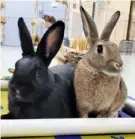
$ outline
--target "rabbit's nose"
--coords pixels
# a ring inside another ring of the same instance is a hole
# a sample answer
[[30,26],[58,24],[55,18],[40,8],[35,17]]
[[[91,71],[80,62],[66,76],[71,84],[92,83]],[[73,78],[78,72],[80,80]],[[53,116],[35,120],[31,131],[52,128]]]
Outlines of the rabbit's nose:
[[115,68],[119,70],[122,70],[123,68],[123,63],[122,62],[120,63],[114,63]]

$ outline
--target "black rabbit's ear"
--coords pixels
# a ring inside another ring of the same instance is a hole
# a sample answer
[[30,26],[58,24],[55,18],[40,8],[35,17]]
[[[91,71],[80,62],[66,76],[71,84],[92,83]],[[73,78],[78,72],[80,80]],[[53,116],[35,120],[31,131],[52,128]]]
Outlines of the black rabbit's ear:
[[37,53],[38,56],[48,65],[49,65],[51,61],[58,51],[59,50],[63,40],[64,34],[65,25],[64,22],[60,21],[58,21],[54,23],[46,32],[42,38],[38,46]]
[[27,27],[22,17],[20,17],[18,21],[19,34],[21,43],[21,45],[23,53],[22,55],[24,56],[33,54],[34,52],[32,40],[31,36]]

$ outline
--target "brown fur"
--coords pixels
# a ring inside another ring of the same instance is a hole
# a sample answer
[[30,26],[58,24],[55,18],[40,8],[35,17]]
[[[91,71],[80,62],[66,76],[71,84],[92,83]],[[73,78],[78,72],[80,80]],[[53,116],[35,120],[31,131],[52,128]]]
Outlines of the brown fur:
[[[112,30],[118,19],[119,12],[117,12],[113,15],[106,28],[110,27],[110,32],[105,33],[105,29],[100,39],[96,39],[98,38],[97,30],[93,20],[91,18],[85,10],[81,7],[81,14],[83,22],[83,27],[86,37],[87,37],[90,48],[89,52],[80,60],[75,71],[74,81],[74,85],[76,94],[77,106],[81,117],[88,117],[88,113],[92,112],[93,111],[98,113],[97,117],[116,117],[118,116],[118,112],[123,106],[126,100],[127,96],[127,92],[125,84],[123,80],[120,75],[122,64],[122,60],[117,45],[109,41],[108,42],[110,34],[106,34],[112,32]],[[103,53],[97,53],[98,45],[102,45],[103,49]],[[115,76],[111,75],[111,73],[115,73],[116,75]],[[118,68],[114,65],[118,63]],[[92,28],[92,34],[91,36],[90,32]],[[108,25],[113,22],[113,25]],[[91,24],[89,23],[92,22]],[[94,30],[95,27],[95,32]]]

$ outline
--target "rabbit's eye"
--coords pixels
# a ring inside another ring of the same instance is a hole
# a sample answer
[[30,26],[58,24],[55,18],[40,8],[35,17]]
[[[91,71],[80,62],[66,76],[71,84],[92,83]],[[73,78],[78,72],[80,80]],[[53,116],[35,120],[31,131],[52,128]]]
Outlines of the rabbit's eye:
[[97,51],[98,53],[102,53],[103,51],[103,46],[102,45],[98,45],[97,47]]

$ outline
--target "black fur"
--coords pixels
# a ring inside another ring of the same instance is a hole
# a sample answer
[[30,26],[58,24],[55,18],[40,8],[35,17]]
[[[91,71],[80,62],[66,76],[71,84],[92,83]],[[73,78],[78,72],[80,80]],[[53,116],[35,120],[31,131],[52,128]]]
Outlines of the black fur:
[[91,118],[96,118],[98,116],[99,112],[96,111],[92,111],[88,113],[88,117]]
[[21,42],[21,46],[23,51],[23,55],[22,53],[23,56],[33,54],[31,53],[35,53],[34,52],[32,41],[31,36],[27,28],[27,27],[24,22],[23,18],[19,18],[18,22],[19,34]]
[[31,43],[32,41],[30,35],[26,26],[22,18],[20,18],[18,22],[21,45],[23,51],[23,55],[22,59],[18,60],[15,65],[15,71],[9,83],[9,93],[8,97],[9,105],[9,114],[2,116],[2,119],[22,119],[45,118],[74,118],[78,117],[78,114],[76,108],[75,96],[73,86],[73,77],[75,66],[74,64],[67,64],[59,66],[51,67],[53,68],[48,69],[49,64],[58,51],[61,45],[63,39],[65,26],[63,22],[59,21],[50,27],[41,40],[38,46],[38,49],[36,53],[34,52],[33,47]]

